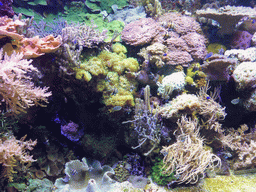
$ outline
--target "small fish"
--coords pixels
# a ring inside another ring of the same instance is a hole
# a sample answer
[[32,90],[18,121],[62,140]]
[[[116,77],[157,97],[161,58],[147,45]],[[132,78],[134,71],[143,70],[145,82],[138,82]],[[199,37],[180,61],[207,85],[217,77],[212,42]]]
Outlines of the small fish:
[[219,50],[219,54],[221,55],[224,55],[225,50],[222,48]]
[[120,111],[122,108],[122,106],[116,106],[112,108],[112,111]]
[[107,82],[111,82],[111,80],[109,76],[106,76],[105,79]]
[[116,88],[115,87],[112,91],[111,95],[116,95],[118,93],[118,89]]
[[209,58],[213,55],[213,52],[209,52],[205,57],[205,60]]
[[238,98],[231,100],[231,103],[234,105],[239,104],[240,100],[239,96]]
[[167,56],[167,53],[164,53],[163,56]]
[[0,6],[3,6],[3,4],[0,0]]
[[76,44],[77,44],[77,40],[73,40],[73,43]]
[[254,19],[252,19],[252,24],[254,24],[256,20]]
[[206,99],[208,100],[212,97],[209,96],[207,96]]

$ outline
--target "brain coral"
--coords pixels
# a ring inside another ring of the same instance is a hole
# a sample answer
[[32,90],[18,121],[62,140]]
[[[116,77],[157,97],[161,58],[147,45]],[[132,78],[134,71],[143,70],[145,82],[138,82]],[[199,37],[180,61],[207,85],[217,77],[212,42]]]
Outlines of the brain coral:
[[233,73],[233,77],[236,83],[236,88],[239,90],[244,90],[247,88],[251,89],[254,88],[255,88],[256,80],[256,62],[243,62],[238,66],[237,66]]

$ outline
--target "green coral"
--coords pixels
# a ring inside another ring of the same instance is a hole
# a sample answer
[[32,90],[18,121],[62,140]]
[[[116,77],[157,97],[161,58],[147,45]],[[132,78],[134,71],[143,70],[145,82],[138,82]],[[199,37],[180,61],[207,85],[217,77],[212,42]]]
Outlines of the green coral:
[[120,161],[120,163],[119,161],[114,169],[115,173],[114,177],[116,181],[117,180],[118,182],[122,182],[127,181],[130,175],[129,171],[127,170],[125,166],[127,163],[123,161]]
[[155,164],[154,165],[151,169],[151,177],[153,181],[157,183],[157,184],[162,186],[166,186],[171,182],[175,181],[177,179],[174,177],[174,173],[168,174],[164,174],[162,171],[162,169],[164,165],[163,160],[159,157],[158,156],[155,160]]
[[109,13],[113,12],[112,11],[112,5],[117,5],[120,9],[124,7],[129,5],[127,0],[88,0],[85,2],[89,9],[93,12],[104,11],[104,10],[108,12]]
[[214,54],[219,54],[220,50],[223,49],[223,51],[226,51],[226,47],[224,45],[217,43],[212,43],[208,45],[207,50],[210,54],[210,52]]

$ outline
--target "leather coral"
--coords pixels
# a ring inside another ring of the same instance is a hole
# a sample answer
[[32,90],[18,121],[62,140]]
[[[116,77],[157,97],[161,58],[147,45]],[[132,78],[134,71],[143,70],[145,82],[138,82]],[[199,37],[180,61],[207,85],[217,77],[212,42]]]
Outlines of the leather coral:
[[55,38],[51,35],[49,35],[43,38],[40,38],[37,36],[30,38],[28,38],[24,37],[23,33],[26,27],[26,23],[18,19],[14,20],[7,17],[1,17],[0,20],[0,39],[6,37],[8,37],[12,39],[11,43],[8,43],[3,46],[4,52],[7,52],[9,56],[14,51],[23,53],[24,58],[26,59],[35,58],[45,54],[46,53],[50,53],[56,51],[60,46],[62,42],[61,36],[59,36]]
[[6,53],[4,57],[2,48],[0,51],[0,95],[1,101],[0,105],[1,107],[0,112],[6,110],[10,114],[18,114],[26,111],[26,109],[34,105],[39,105],[43,106],[41,101],[46,102],[48,97],[51,96],[51,92],[48,92],[48,87],[42,87],[44,88],[36,87],[34,84],[31,77],[26,73],[39,73],[38,69],[31,64],[32,60],[22,59],[24,54],[15,52],[9,57]]

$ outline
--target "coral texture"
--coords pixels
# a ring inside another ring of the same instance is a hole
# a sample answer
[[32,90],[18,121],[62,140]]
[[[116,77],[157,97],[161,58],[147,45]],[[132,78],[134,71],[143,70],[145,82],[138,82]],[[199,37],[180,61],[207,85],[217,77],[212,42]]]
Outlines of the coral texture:
[[201,17],[204,17],[212,19],[216,21],[220,24],[221,27],[219,31],[218,32],[222,35],[228,34],[232,34],[235,30],[236,23],[240,22],[238,21],[244,17],[255,17],[256,15],[255,11],[253,8],[242,6],[237,6],[239,7],[233,6],[228,6],[230,5],[223,7],[218,8],[220,9],[211,8],[199,10],[196,11],[196,14]]
[[219,81],[225,81],[229,80],[231,72],[231,68],[232,68],[238,63],[237,59],[233,58],[228,58],[227,56],[218,54],[214,54],[207,59],[202,66],[203,71],[207,74],[207,78],[210,80]]
[[242,90],[255,88],[256,78],[256,67],[255,62],[242,62],[241,64],[236,67],[232,75],[236,83],[236,88],[241,91]]
[[28,108],[34,105],[38,105],[45,106],[39,101],[47,102],[47,97],[51,96],[51,92],[47,92],[49,87],[40,88],[35,86],[31,80],[31,77],[26,74],[33,72],[37,73],[38,72],[37,68],[36,68],[31,64],[32,60],[22,59],[24,54],[18,53],[18,54],[14,52],[10,57],[6,53],[3,58],[3,49],[0,52],[1,63],[0,61],[0,77],[1,81],[0,86],[0,94],[2,98],[2,103],[5,103],[5,107],[7,111],[12,114],[18,114],[25,111]]
[[[141,56],[145,59],[145,62],[148,62],[152,65],[154,65],[159,68],[165,65],[180,65],[187,66],[193,61],[199,61],[204,59],[207,53],[206,48],[207,39],[202,35],[202,30],[199,23],[195,19],[191,17],[182,15],[175,13],[167,13],[162,15],[156,19],[157,24],[159,25],[157,33],[153,39],[147,42],[152,44],[145,48],[142,48],[139,54]],[[141,25],[144,25],[143,29],[147,28],[142,22]],[[139,32],[134,31],[135,34]]]
[[86,158],[82,158],[82,162],[78,160],[74,160],[67,163],[66,162],[65,168],[66,178],[60,178],[55,181],[55,185],[58,189],[57,188],[56,192],[83,192],[81,191],[90,192],[94,192],[107,191],[111,189],[111,184],[112,186],[114,182],[109,176],[114,174],[114,173],[113,169],[109,166],[106,165],[102,166],[101,165],[99,161],[95,161],[89,162]]
[[241,31],[239,30],[235,32],[232,36],[230,44],[232,49],[246,49],[250,47],[251,43],[252,36],[249,32],[245,31]]
[[158,34],[160,29],[160,25],[154,20],[151,18],[143,18],[141,19],[127,24],[122,32],[122,37],[121,35],[122,40],[126,42],[128,44],[136,46],[141,45],[143,45],[147,43],[150,43],[153,38]]
[[182,133],[176,136],[177,141],[173,144],[162,149],[161,152],[164,156],[163,163],[164,161],[163,173],[171,175],[174,171],[174,175],[177,179],[177,183],[190,183],[192,184],[198,182],[199,178],[204,177],[204,172],[208,169],[213,169],[219,166],[221,162],[220,158],[212,153],[204,147],[203,143],[203,139],[199,135],[199,131],[200,127],[198,125],[198,121],[189,119],[183,116],[180,121],[177,122],[178,126],[178,132]]

